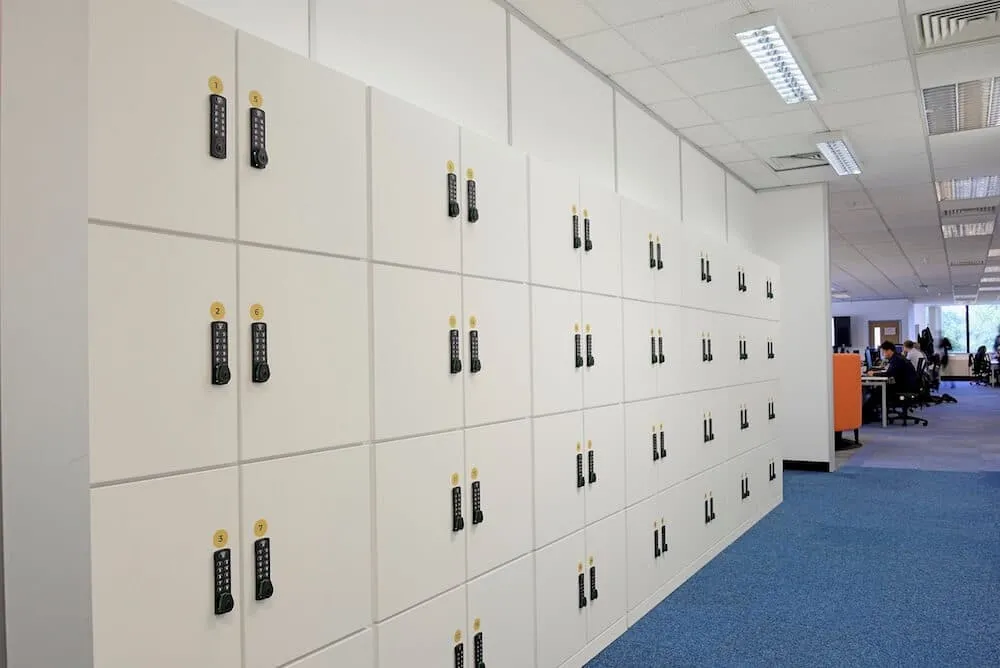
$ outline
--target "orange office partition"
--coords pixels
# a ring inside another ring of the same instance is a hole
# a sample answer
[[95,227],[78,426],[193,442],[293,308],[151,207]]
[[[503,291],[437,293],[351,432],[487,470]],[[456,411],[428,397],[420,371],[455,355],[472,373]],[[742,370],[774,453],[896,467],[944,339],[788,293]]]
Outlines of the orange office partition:
[[862,422],[862,402],[861,361],[857,354],[843,353],[845,354],[833,354],[834,432],[840,432],[859,429]]

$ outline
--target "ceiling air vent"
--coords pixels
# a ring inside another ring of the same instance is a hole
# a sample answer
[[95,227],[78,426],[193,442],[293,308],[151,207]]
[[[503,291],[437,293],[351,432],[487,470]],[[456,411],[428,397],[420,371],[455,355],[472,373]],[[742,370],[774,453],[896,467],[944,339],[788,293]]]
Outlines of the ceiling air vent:
[[930,136],[1000,126],[1000,77],[932,87],[923,90],[924,109]]
[[802,153],[788,155],[771,157],[768,162],[774,171],[781,172],[827,166],[830,164],[823,155],[818,151]]
[[967,260],[953,261],[948,264],[952,267],[977,266],[985,265],[985,260],[971,260]]
[[946,209],[942,211],[942,217],[958,217],[981,216],[994,216],[997,210],[997,206],[983,206],[981,207],[976,207],[956,208]]
[[917,15],[917,27],[922,49],[928,50],[1000,36],[1000,0],[983,0],[939,9]]

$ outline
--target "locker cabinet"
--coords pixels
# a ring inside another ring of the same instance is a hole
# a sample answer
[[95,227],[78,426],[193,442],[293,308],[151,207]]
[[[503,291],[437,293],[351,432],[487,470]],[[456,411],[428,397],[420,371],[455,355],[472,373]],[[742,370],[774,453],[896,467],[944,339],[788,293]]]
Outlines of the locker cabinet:
[[734,530],[746,523],[757,518],[759,502],[765,491],[766,476],[762,476],[756,470],[756,464],[762,459],[758,448],[735,457],[728,463],[730,488],[728,492],[732,501],[734,512],[731,522],[730,531]]
[[[233,102],[238,125],[239,235],[242,240],[275,245],[359,257],[367,256],[367,232],[366,85],[242,31],[237,38],[238,79]],[[250,134],[252,108],[263,111],[266,163],[262,169],[255,166],[259,149]]]
[[[629,402],[651,398],[657,395],[657,379],[660,362],[656,323],[657,309],[654,304],[626,299],[622,301],[623,316],[624,364],[625,401]],[[664,365],[668,350],[664,349]]]
[[461,268],[461,241],[462,213],[465,207],[461,191],[462,181],[459,160],[459,131],[458,126],[373,88],[370,95],[371,115],[371,164],[373,260],[458,272]]
[[721,310],[725,302],[723,295],[729,285],[729,274],[725,271],[720,242],[694,229],[685,228],[682,235],[684,242],[682,287],[684,302],[687,306],[708,311],[716,311]]
[[760,334],[758,342],[758,348],[763,361],[761,375],[761,380],[777,380],[780,376],[780,370],[783,351],[780,339],[780,323],[766,320],[760,322]]
[[[251,668],[273,668],[346,636],[371,623],[371,534],[369,445],[250,464],[242,467],[243,569],[243,614],[246,626],[246,667]],[[272,595],[261,599],[264,580],[257,572],[263,558],[269,564]]]
[[657,409],[657,429],[660,442],[658,467],[658,483],[660,489],[667,489],[679,483],[694,474],[700,461],[700,449],[703,443],[694,429],[687,431],[683,425],[691,421],[689,416],[697,413],[698,408],[694,400],[698,395],[686,394],[669,396],[660,400]]
[[757,276],[759,301],[763,304],[763,311],[760,315],[770,320],[776,321],[780,319],[780,275],[778,266],[772,262],[761,259],[760,263],[762,275]]
[[[236,257],[233,245],[95,225],[89,225],[89,340],[91,479],[94,483],[187,470],[237,461],[237,338],[238,306],[235,300]],[[231,378],[227,384],[213,385],[212,326],[216,322],[228,323],[228,362]]]
[[677,399],[676,407],[679,417],[676,421],[677,425],[675,436],[683,448],[687,443],[690,450],[681,457],[678,466],[688,468],[688,476],[702,472],[723,462],[729,458],[727,439],[729,432],[729,389],[703,391],[690,394]]
[[[411,668],[415,666],[433,666],[450,667],[460,665],[471,666],[472,648],[466,633],[466,587],[458,587],[387,621],[377,624],[378,668]],[[464,658],[461,665],[456,660],[456,654],[459,650]]]
[[585,367],[585,335],[581,321],[581,294],[572,292],[532,286],[532,353],[533,375],[533,415],[541,415],[577,409],[583,407],[583,379]]
[[[89,66],[89,218],[229,238],[235,236],[235,124],[238,86],[235,77],[235,30],[200,13],[172,2],[160,1],[138,3],[127,0],[94,0],[90,7],[92,41]],[[217,93],[227,99],[226,113],[217,120],[218,127],[225,127],[227,139],[218,141],[225,153],[225,159],[213,159],[209,149],[210,115],[209,96]]]
[[682,310],[680,334],[683,338],[683,344],[679,345],[677,353],[683,357],[679,365],[686,370],[679,382],[685,391],[699,391],[723,386],[726,372],[726,365],[734,365],[734,360],[731,350],[726,349],[725,327],[722,315],[704,310],[691,308]]
[[783,461],[780,440],[774,440],[759,449],[760,457],[757,469],[762,494],[759,502],[762,508],[783,500]]
[[473,425],[525,417],[531,413],[530,396],[531,386],[529,289],[527,285],[464,277],[463,289],[465,321],[463,326],[464,352],[463,369],[467,371],[464,390],[465,396],[465,425]]
[[584,448],[584,474],[586,478],[585,494],[586,522],[591,524],[625,508],[625,464],[623,436],[624,432],[624,407],[619,404],[611,406],[586,410],[583,415],[585,443]]
[[524,282],[528,280],[528,231],[527,158],[524,153],[461,128],[461,153],[463,170],[459,180],[459,199],[462,209],[459,219],[462,224],[463,270],[466,274]]
[[[535,556],[536,564],[536,584],[537,668],[556,668],[578,651],[588,642],[587,606],[590,602],[588,583],[589,575],[585,567],[586,551],[586,535],[584,531],[579,531],[538,551]],[[599,579],[598,586],[607,589]]]
[[[656,251],[656,239],[660,232],[662,214],[624,197],[621,203],[622,293],[625,298],[652,301],[656,298],[656,284],[658,275]],[[663,245],[661,237],[660,241],[661,257]]]
[[730,524],[734,508],[729,505],[730,494],[729,465],[722,465],[706,471],[694,478],[685,497],[688,514],[693,525],[691,535],[693,560],[717,543],[728,534],[727,526]]
[[[242,456],[245,460],[319,449],[368,440],[370,436],[367,295],[367,268],[363,262],[264,248],[240,247],[240,293],[242,302],[233,320],[239,323],[239,361],[242,398]],[[266,359],[267,374],[260,363]]]
[[[405,268],[376,265],[373,269],[374,335],[375,439],[384,439],[456,428],[462,425],[463,380],[466,372],[462,328],[461,277]],[[453,366],[451,358],[453,341],[460,367]]]
[[592,407],[621,402],[623,397],[622,338],[622,303],[619,298],[585,294],[582,298],[583,309],[584,369],[583,385],[585,406]]
[[[661,474],[659,434],[659,425],[664,423],[663,406],[665,400],[656,399],[625,404],[625,460],[627,485],[626,490],[626,505],[630,506],[651,496],[659,491]],[[666,441],[663,449],[666,451]]]
[[681,307],[669,305],[655,305],[656,336],[658,352],[661,347],[665,361],[656,365],[657,383],[657,395],[663,396],[676,394],[684,391],[688,381],[684,375],[685,363],[682,358],[683,350],[683,335],[685,324],[685,310]]
[[319,652],[304,658],[289,665],[288,668],[339,668],[346,666],[353,668],[374,668],[374,633],[370,630],[366,630],[358,634],[335,644]]
[[465,481],[465,511],[468,569],[469,578],[473,578],[530,551],[533,545],[532,524],[533,520],[531,423],[528,419],[465,430],[466,462]]
[[681,485],[654,496],[628,509],[627,514],[628,600],[627,605],[629,610],[636,608],[679,573],[681,569],[693,560],[696,555],[691,553],[689,536],[692,532],[692,523],[687,520],[683,498],[688,486]]
[[762,389],[758,384],[733,386],[724,392],[728,392],[728,406],[726,410],[727,432],[730,437],[728,445],[731,457],[739,456],[755,448],[761,444],[761,436],[766,428],[767,419],[766,408],[766,401],[762,403],[758,397]]
[[534,488],[535,546],[540,547],[582,528],[586,517],[586,496],[588,483],[587,458],[583,435],[583,416],[579,411],[534,419]]
[[[240,614],[252,603],[242,596],[240,559],[244,548],[239,542],[238,478],[235,467],[211,471],[94,489],[91,493],[91,514],[94,647],[94,664],[103,668],[171,668],[206,664],[223,668],[241,667]],[[228,613],[216,614],[216,594],[213,580],[217,576],[228,584],[235,603]],[[228,550],[229,562],[217,561],[216,550]]]
[[580,186],[581,219],[583,242],[581,285],[583,292],[620,296],[622,279],[621,262],[621,201],[619,196],[611,190],[583,181]]
[[755,412],[758,416],[759,428],[757,432],[758,444],[762,445],[770,443],[778,438],[780,421],[782,417],[782,407],[780,402],[779,385],[778,381],[769,381],[755,384],[754,396]]
[[759,283],[759,279],[762,274],[760,261],[755,255],[743,250],[731,249],[732,268],[730,277],[728,278],[732,292],[732,312],[737,315],[752,317],[762,317],[761,296],[762,287]]
[[581,285],[581,257],[584,252],[584,229],[578,177],[570,172],[532,157],[529,160],[529,202],[531,257],[531,280],[533,284],[579,290]]
[[[534,556],[528,555],[467,583],[468,612],[465,665],[476,668],[482,665],[504,667],[530,668],[535,666],[534,579]],[[454,664],[440,664],[448,667]],[[478,657],[482,662],[476,663]]]
[[375,445],[377,599],[376,619],[383,620],[466,581],[466,537],[472,525],[469,500],[464,492],[465,485],[462,431]]
[[761,360],[756,344],[759,338],[760,321],[746,316],[732,317],[731,324],[727,333],[726,353],[731,363],[729,374],[730,384],[737,385],[759,382],[758,366]]
[[587,642],[594,640],[625,614],[627,603],[627,588],[626,575],[628,564],[623,546],[627,544],[626,514],[622,512],[589,526],[586,531],[587,558],[585,563],[588,603]]

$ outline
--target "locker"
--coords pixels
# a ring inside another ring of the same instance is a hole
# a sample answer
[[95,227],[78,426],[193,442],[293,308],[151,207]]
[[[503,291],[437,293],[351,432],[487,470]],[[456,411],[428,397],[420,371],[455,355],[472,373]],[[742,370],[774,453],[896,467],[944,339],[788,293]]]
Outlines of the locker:
[[[532,445],[530,420],[524,420],[465,430],[466,459],[467,553],[469,577],[475,577],[530,551],[533,545],[532,523],[533,519],[532,496]],[[478,493],[481,518],[475,515],[476,493]]]
[[759,445],[768,444],[778,438],[780,421],[782,417],[782,406],[781,406],[778,380],[755,384],[754,401],[760,427],[757,433],[757,440]]
[[659,218],[657,232],[662,241],[658,250],[662,258],[662,268],[659,255],[657,259],[657,264],[655,296],[656,301],[663,304],[680,305],[685,304],[684,284],[685,256],[686,249],[684,244],[683,229],[678,219],[669,216]]
[[659,426],[661,415],[662,400],[649,400],[625,404],[625,431],[626,505],[630,506],[650,497],[659,490],[661,473],[659,441]]
[[[705,549],[700,541],[704,531],[703,495],[704,491],[699,477],[694,477],[672,487],[662,495],[661,523],[666,520],[668,552],[661,557],[662,578],[665,584],[676,578],[682,570],[694,562]],[[648,549],[652,551],[652,545]]]
[[732,459],[728,464],[729,468],[729,480],[730,488],[728,492],[734,508],[734,516],[729,530],[734,530],[746,523],[757,518],[759,500],[766,491],[765,487],[762,483],[766,481],[766,477],[762,477],[755,472],[756,464],[762,459],[759,450],[755,449]]
[[383,620],[466,581],[466,537],[471,526],[471,502],[462,491],[465,486],[463,454],[463,435],[461,431],[375,445],[377,598],[375,619]]
[[347,665],[353,668],[374,668],[374,633],[370,630],[366,630],[325,649],[291,664],[287,668],[340,668]]
[[758,475],[761,481],[760,486],[762,493],[759,503],[762,511],[773,503],[783,501],[783,460],[780,440],[775,440],[759,449],[761,460],[757,467]]
[[757,395],[761,389],[758,385],[741,385],[724,390],[729,396],[725,419],[728,433],[731,438],[729,443],[730,455],[734,457],[744,454],[760,445],[760,436],[767,422],[766,412],[762,410],[762,403],[758,400]]
[[658,468],[658,489],[666,489],[681,482],[694,474],[698,460],[698,453],[701,443],[695,428],[686,433],[683,424],[690,421],[692,398],[698,395],[676,395],[657,400],[656,425],[660,440],[660,458]]
[[683,309],[681,317],[680,335],[683,336],[683,343],[678,349],[683,358],[680,365],[687,370],[679,381],[683,386],[681,391],[699,391],[722,386],[723,366],[728,363],[732,365],[732,355],[727,356],[718,314],[699,309]]
[[779,337],[780,333],[780,323],[773,321],[761,321],[761,330],[762,339],[759,344],[763,361],[761,376],[761,380],[775,380],[780,377],[783,351]]
[[584,561],[586,553],[586,537],[584,531],[580,531],[536,552],[536,610],[535,615],[537,626],[537,668],[556,668],[582,648],[588,642],[588,626],[587,607],[589,603],[588,579]]
[[456,662],[456,648],[460,648],[463,658],[463,665],[471,666],[471,645],[466,633],[466,587],[459,587],[387,621],[377,624],[378,668],[411,668],[415,666],[431,666],[450,667],[461,665]]
[[709,251],[711,283],[714,289],[714,296],[715,308],[716,312],[731,314],[736,313],[740,302],[738,298],[736,263],[733,248],[720,239],[712,239],[712,246]]
[[733,295],[733,313],[739,315],[747,317],[759,317],[762,313],[762,304],[760,300],[760,287],[758,283],[760,272],[760,264],[758,258],[747,251],[731,249],[732,259],[732,275],[729,279]]
[[[528,555],[468,583],[468,611],[465,665],[474,668],[485,666],[528,668],[535,666],[534,579],[534,556]],[[481,650],[482,663],[476,663],[477,655]]]
[[627,544],[627,526],[625,513],[621,512],[587,527],[586,532],[587,559],[585,563],[588,601],[587,642],[594,640],[625,614],[627,602],[627,587],[626,576],[628,563],[623,546]]
[[[661,520],[663,501],[663,494],[657,494],[627,509],[627,550],[628,568],[627,607],[631,611],[655,593],[665,582],[665,562],[660,540]],[[668,534],[668,547],[670,538]]]
[[532,284],[576,290],[581,288],[581,257],[583,253],[583,221],[581,208],[579,204],[579,180],[577,176],[565,170],[529,156],[529,201],[531,256],[531,280]]
[[692,561],[713,546],[726,535],[724,524],[730,522],[727,513],[733,512],[726,504],[728,486],[728,466],[721,466],[705,471],[694,478],[685,497],[692,528],[692,543],[691,547]]
[[619,298],[585,294],[582,296],[583,314],[584,358],[585,362],[583,384],[585,406],[592,407],[621,402],[623,396],[622,303]]
[[572,292],[532,286],[532,353],[533,375],[533,415],[541,415],[577,409],[583,407],[583,380],[585,365],[585,337],[581,320],[581,294]]
[[[271,668],[313,651],[371,624],[371,566],[370,459],[369,445],[250,464],[242,467],[243,569],[243,605],[247,668]],[[257,601],[259,580],[254,570],[259,566],[258,543],[266,539],[273,595]]]
[[593,523],[625,508],[625,500],[624,407],[619,404],[607,407],[585,410],[583,417],[585,441],[584,465],[587,482],[585,486],[585,513],[587,525]]
[[[463,290],[465,321],[463,329],[465,359],[462,366],[468,371],[465,382],[465,425],[473,425],[525,417],[531,414],[530,396],[531,386],[529,289],[527,285],[465,277]],[[474,357],[472,336],[476,339],[479,354]]]
[[709,390],[687,395],[682,404],[684,420],[678,436],[682,443],[691,443],[691,474],[695,474],[718,465],[730,457],[726,439],[729,431],[729,389]]
[[[236,95],[235,62],[235,30],[189,8],[162,0],[138,3],[127,0],[94,0],[90,7],[92,41],[89,68],[89,218],[229,238],[235,236],[235,140]],[[228,100],[224,124],[227,130],[226,159],[213,159],[209,150],[210,113],[209,100],[213,87]]]
[[534,419],[534,483],[535,547],[541,547],[584,527],[586,513],[587,459],[583,438],[583,415],[579,411]]
[[715,359],[718,363],[715,367],[714,387],[726,387],[736,383],[739,369],[739,332],[738,317],[727,313],[714,314],[711,332]]
[[735,316],[730,318],[730,324],[726,332],[726,354],[731,363],[729,371],[729,384],[737,385],[757,382],[758,378],[756,371],[757,356],[752,344],[757,340],[757,321],[752,318],[744,316]]
[[371,89],[371,174],[372,256],[374,260],[455,272],[461,271],[461,236],[465,206],[461,191],[462,181],[459,160],[459,131],[456,125],[376,89]]
[[655,305],[656,336],[658,351],[662,348],[665,360],[656,366],[657,380],[657,395],[663,396],[676,394],[684,391],[688,381],[684,376],[685,363],[682,357],[682,343],[685,324],[685,311],[681,307],[669,305]]
[[[363,262],[271,249],[245,246],[240,248],[239,362],[242,397],[242,458],[246,460],[318,449],[369,440],[370,434],[367,299],[367,267]],[[254,362],[254,331],[265,336],[268,376]]]
[[[621,199],[621,211],[622,283],[623,296],[630,299],[653,301],[656,297],[656,284],[658,275],[656,249],[656,237],[660,232],[661,214],[652,209],[626,198]],[[661,239],[661,258],[663,248]]]
[[[659,370],[658,343],[656,328],[656,305],[649,303],[626,299],[622,301],[623,316],[624,348],[623,352],[624,366],[623,371],[625,387],[625,398],[627,402],[652,398],[657,395],[657,378]],[[665,348],[664,359],[667,352]]]
[[720,293],[724,290],[728,277],[724,271],[719,253],[719,242],[698,231],[685,227],[682,236],[684,240],[684,265],[682,283],[684,302],[687,306],[708,311],[718,311],[723,303]]
[[[91,481],[96,483],[232,463],[237,459],[237,346],[236,259],[233,245],[102,226],[89,226],[89,341]],[[228,324],[228,354],[232,380],[225,385],[213,385],[211,325],[218,315]]]
[[[528,229],[527,158],[524,153],[461,128],[461,151],[463,171],[459,180],[463,251],[463,270],[466,274],[525,282],[528,278]],[[474,222],[470,221],[470,196],[475,200]]]
[[580,186],[581,219],[583,242],[581,284],[583,292],[620,296],[622,289],[621,225],[621,198],[611,190],[583,181]]
[[762,276],[758,277],[759,294],[764,307],[761,315],[767,319],[776,321],[780,319],[780,270],[776,263],[761,259]]
[[[240,614],[251,603],[242,597],[239,536],[238,479],[235,467],[206,472],[92,489],[91,494],[92,576],[93,592],[94,664],[103,668],[172,668],[185,665],[209,665],[230,668],[241,667]],[[230,549],[229,585],[236,604],[228,613],[215,615],[216,596],[213,581],[216,549]]]
[[[375,438],[380,440],[462,427],[463,415],[463,380],[465,376],[465,344],[462,340],[461,277],[405,268],[375,265],[373,269],[374,332]],[[457,359],[462,362],[462,368],[456,372],[449,359],[451,341],[457,342]]]
[[[367,224],[366,85],[242,31],[238,35],[238,79],[233,102],[238,124],[239,237],[247,241],[359,257],[367,257]],[[264,113],[266,164],[263,169],[254,168],[250,132],[250,109],[256,104]]]

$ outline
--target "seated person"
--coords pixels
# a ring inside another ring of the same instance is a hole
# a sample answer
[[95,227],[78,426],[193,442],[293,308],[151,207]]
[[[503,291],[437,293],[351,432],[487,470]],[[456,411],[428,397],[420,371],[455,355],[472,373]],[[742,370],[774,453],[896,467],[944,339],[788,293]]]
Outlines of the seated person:
[[[880,347],[883,357],[889,362],[884,370],[877,372],[869,372],[869,375],[887,376],[892,382],[891,391],[896,393],[905,392],[916,392],[919,388],[919,382],[914,366],[901,355],[896,354],[895,344],[887,341],[882,343]],[[881,397],[878,392],[873,392],[863,404],[863,417],[865,422],[875,421],[881,406]]]
[[[917,347],[913,341],[908,340],[903,343],[904,355],[916,370],[919,364],[920,359],[926,359],[925,355],[921,349]],[[925,360],[925,366],[927,363]]]

